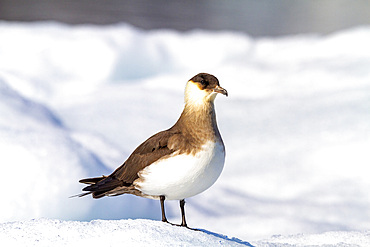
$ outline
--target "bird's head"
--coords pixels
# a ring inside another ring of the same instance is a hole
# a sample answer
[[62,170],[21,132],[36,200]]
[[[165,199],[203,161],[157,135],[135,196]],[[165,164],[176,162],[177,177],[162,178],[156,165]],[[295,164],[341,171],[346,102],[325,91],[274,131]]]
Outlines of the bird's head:
[[207,102],[214,102],[215,98],[218,93],[228,96],[227,91],[219,85],[218,79],[214,76],[210,74],[204,73],[199,73],[188,81],[186,86],[185,93],[185,103],[187,104],[196,105],[200,104],[202,105]]

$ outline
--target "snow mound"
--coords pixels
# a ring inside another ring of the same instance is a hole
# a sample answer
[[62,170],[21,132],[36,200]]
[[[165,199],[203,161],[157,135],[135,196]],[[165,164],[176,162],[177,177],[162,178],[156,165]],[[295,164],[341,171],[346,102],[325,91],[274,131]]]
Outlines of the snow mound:
[[0,123],[0,150],[7,150],[2,152],[0,160],[1,164],[1,172],[3,176],[0,183],[3,188],[8,187],[12,189],[3,190],[3,195],[7,202],[1,204],[2,213],[0,215],[0,220],[18,220],[26,218],[30,215],[34,217],[43,217],[58,215],[66,217],[74,217],[84,215],[90,207],[90,203],[81,203],[81,201],[67,201],[66,198],[71,195],[71,190],[76,190],[80,188],[73,180],[78,180],[81,176],[90,174],[90,170],[100,170],[104,167],[97,157],[71,138],[70,132],[65,129],[56,115],[44,105],[23,96],[14,90],[0,78],[0,110],[1,114]]
[[328,232],[320,234],[303,234],[287,236],[275,236],[269,239],[251,242],[247,242],[234,237],[230,237],[201,229],[193,230],[156,221],[140,219],[132,220],[94,220],[89,222],[67,221],[44,219],[39,219],[35,220],[3,223],[0,224],[0,237],[2,245],[9,246],[78,246],[176,246],[259,246],[267,247],[270,246],[278,247],[307,246],[323,246],[327,247],[336,246],[346,247],[361,246],[365,247],[370,246],[370,231],[358,232]]
[[370,231],[361,231],[363,232],[351,231],[346,232],[344,231],[337,231],[333,232],[327,232],[319,234],[302,234],[287,236],[275,236],[270,239],[264,241],[260,241],[252,245],[259,246],[280,246],[284,247],[299,246],[323,246],[330,247],[328,246],[345,247],[352,247],[361,246],[365,247],[370,246]]
[[0,238],[3,246],[9,246],[172,246],[251,246],[250,244],[235,238],[229,238],[225,236],[201,230],[197,231],[175,226],[169,224],[156,221],[146,220],[112,220],[108,221],[104,220],[96,220],[89,222],[66,221],[43,219],[5,223],[0,224]]

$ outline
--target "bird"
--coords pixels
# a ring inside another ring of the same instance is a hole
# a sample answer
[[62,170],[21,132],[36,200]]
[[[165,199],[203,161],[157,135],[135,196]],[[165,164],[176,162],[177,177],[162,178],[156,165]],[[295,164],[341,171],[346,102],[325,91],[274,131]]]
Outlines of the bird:
[[179,200],[182,219],[180,226],[188,227],[185,216],[185,199],[196,195],[206,190],[214,184],[223,170],[225,159],[225,147],[217,125],[214,102],[217,94],[228,96],[227,90],[221,87],[217,78],[209,73],[199,73],[193,77],[186,83],[184,100],[185,106],[177,122],[170,128],[153,135],[137,147],[122,165],[115,170],[109,176],[105,176],[82,179],[78,182],[88,185],[81,190],[85,192],[78,195],[80,197],[91,194],[93,198],[101,198],[105,196],[116,196],[124,194],[130,194],[160,201],[162,221],[175,225],[166,219],[164,200]]

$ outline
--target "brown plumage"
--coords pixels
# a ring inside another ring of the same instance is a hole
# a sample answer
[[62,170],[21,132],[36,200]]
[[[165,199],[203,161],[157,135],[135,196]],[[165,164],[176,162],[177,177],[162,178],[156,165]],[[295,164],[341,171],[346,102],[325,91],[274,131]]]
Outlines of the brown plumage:
[[[217,92],[227,95],[227,91],[219,86],[219,83],[216,77],[205,73],[200,73],[192,78],[188,83],[185,96],[185,107],[179,119],[170,129],[157,133],[149,138],[136,148],[126,161],[111,174],[107,176],[83,179],[78,182],[90,184],[82,190],[87,192],[80,195],[81,196],[92,194],[93,198],[100,198],[108,195],[113,196],[127,193],[150,198],[161,199],[161,204],[164,201],[165,195],[150,195],[143,193],[137,185],[142,179],[139,174],[143,169],[160,160],[164,160],[180,154],[194,155],[201,149],[205,143],[209,141],[223,143],[217,127],[216,118],[213,102]],[[194,92],[190,92],[195,85],[198,91],[206,96],[193,96]],[[162,206],[162,220],[165,221],[164,210]],[[184,201],[182,197],[181,204],[183,209]],[[185,216],[183,215],[183,221],[185,221]]]

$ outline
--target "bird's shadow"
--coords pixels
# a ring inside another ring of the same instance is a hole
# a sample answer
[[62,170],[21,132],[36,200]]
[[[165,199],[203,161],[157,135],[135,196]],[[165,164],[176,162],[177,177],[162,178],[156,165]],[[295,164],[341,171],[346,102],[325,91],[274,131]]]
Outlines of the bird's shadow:
[[238,243],[239,244],[246,245],[244,246],[255,247],[249,243],[250,242],[244,241],[234,237],[230,238],[228,236],[216,233],[203,229],[193,229],[199,231],[200,231],[213,236],[226,240]]

